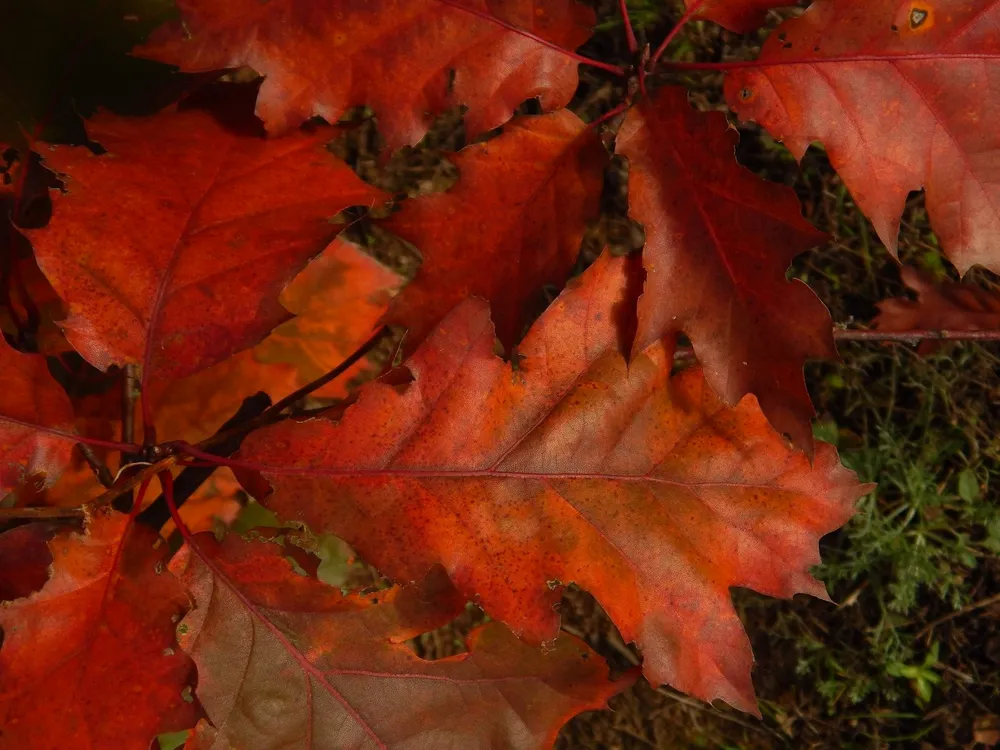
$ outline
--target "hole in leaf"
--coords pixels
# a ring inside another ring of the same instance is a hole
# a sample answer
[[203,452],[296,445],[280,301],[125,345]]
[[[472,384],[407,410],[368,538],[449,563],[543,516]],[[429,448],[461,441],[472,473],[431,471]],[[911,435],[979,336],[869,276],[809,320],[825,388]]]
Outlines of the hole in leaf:
[[750,99],[752,95],[752,91],[748,88],[742,88],[739,93],[739,96],[742,101],[746,101]]
[[928,10],[917,8],[913,8],[909,18],[910,29],[916,29],[923,25],[927,20],[930,14]]

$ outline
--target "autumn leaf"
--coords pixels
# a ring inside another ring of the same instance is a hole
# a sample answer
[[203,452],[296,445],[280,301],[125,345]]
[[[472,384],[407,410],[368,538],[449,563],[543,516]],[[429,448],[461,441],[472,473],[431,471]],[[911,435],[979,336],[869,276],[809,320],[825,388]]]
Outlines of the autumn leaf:
[[697,16],[713,21],[733,31],[746,33],[756,30],[764,23],[767,11],[771,9],[795,5],[794,0],[685,0],[685,5],[688,11],[697,11]]
[[0,607],[0,628],[4,634],[0,654],[0,743],[9,748],[103,750],[107,748],[145,748],[158,732],[185,728],[195,721],[193,709],[180,696],[191,674],[191,661],[176,648],[174,630],[177,617],[185,610],[188,601],[180,584],[162,568],[166,547],[161,544],[155,549],[156,534],[137,525],[127,529],[128,517],[118,514],[90,518],[86,533],[62,532],[49,543],[53,561],[52,576],[39,592]]
[[69,463],[73,446],[78,439],[74,432],[73,408],[67,395],[51,376],[44,357],[16,352],[0,335],[0,463],[0,489],[4,494],[15,489],[29,475],[38,478],[42,486],[50,486]]
[[280,291],[306,262],[321,251],[337,231],[328,220],[347,206],[378,202],[382,193],[365,184],[324,149],[336,129],[320,128],[275,142],[226,128],[206,111],[171,111],[144,118],[125,118],[103,113],[89,121],[88,133],[108,152],[99,156],[82,147],[50,147],[43,153],[47,165],[66,177],[66,193],[56,194],[54,215],[48,227],[30,232],[42,270],[68,305],[69,316],[63,324],[70,342],[89,362],[102,369],[112,364],[141,364],[144,391],[155,381],[182,377],[206,368],[254,344],[290,315],[275,301]]
[[406,326],[408,346],[418,344],[457,303],[473,293],[490,301],[499,338],[508,350],[522,337],[530,303],[537,303],[546,284],[562,287],[578,256],[586,222],[598,216],[603,173],[607,162],[605,151],[594,131],[567,109],[552,114],[514,120],[498,138],[465,148],[451,158],[461,174],[454,188],[445,193],[404,201],[402,209],[386,223],[386,228],[415,244],[425,259],[416,278],[392,303],[385,322]]
[[883,243],[895,255],[901,214],[909,192],[924,187],[931,224],[947,255],[962,273],[976,263],[1000,272],[996,238],[1000,232],[1000,189],[995,154],[1000,148],[1000,129],[985,125],[999,116],[993,92],[1000,76],[999,0],[816,0],[801,17],[784,22],[765,42],[756,65],[735,70],[726,81],[726,99],[743,120],[756,120],[801,159],[811,142],[820,141],[860,208],[870,217]]
[[29,596],[36,591],[42,588],[49,577],[48,569],[53,559],[47,543],[53,535],[57,525],[50,523],[34,523],[13,528],[0,534],[0,603]]
[[[421,140],[435,115],[460,104],[468,108],[465,124],[471,137],[503,124],[523,101],[537,96],[546,111],[567,106],[577,87],[577,62],[559,50],[537,41],[537,36],[556,46],[571,50],[588,40],[595,17],[591,10],[573,0],[342,0],[335,4],[306,0],[275,0],[262,6],[257,0],[178,1],[182,20],[159,31],[136,54],[180,66],[183,71],[206,71],[249,66],[265,77],[256,109],[271,134],[286,133],[314,115],[334,123],[351,107],[366,105],[375,110],[381,132],[392,149]],[[513,24],[530,33],[526,36],[510,28]]]
[[170,567],[193,593],[195,608],[179,625],[180,641],[198,666],[198,696],[214,726],[201,723],[191,749],[228,747],[379,748],[550,748],[561,725],[579,711],[602,707],[609,697],[631,684],[631,678],[612,683],[601,660],[582,642],[564,635],[545,653],[522,643],[499,624],[493,623],[471,634],[469,654],[435,661],[422,660],[401,641],[447,623],[464,609],[464,601],[438,567],[417,586],[346,597],[335,588],[295,573],[277,545],[228,536],[221,545],[205,534],[179,554]]
[[734,405],[749,392],[756,396],[766,416],[778,430],[790,434],[796,445],[811,451],[812,439],[810,420],[814,413],[802,371],[807,358],[836,358],[831,319],[825,307],[805,284],[785,277],[792,258],[825,238],[802,217],[797,198],[790,189],[763,181],[732,159],[738,138],[721,114],[702,114],[691,108],[682,89],[660,89],[657,99],[631,109],[617,137],[617,152],[629,158],[629,214],[644,225],[647,237],[642,259],[648,275],[638,306],[639,323],[634,351],[641,351],[662,337],[684,332],[690,338],[709,384],[726,403]]
[[838,462],[832,446],[819,444],[812,464],[770,428],[751,397],[728,410],[710,393],[697,369],[670,380],[671,359],[663,345],[657,342],[627,365],[621,353],[622,331],[634,299],[634,261],[605,255],[569,286],[537,322],[521,346],[516,370],[494,354],[494,334],[485,302],[472,298],[457,306],[407,363],[413,381],[400,386],[400,375],[364,386],[338,424],[320,419],[274,426],[249,436],[240,455],[240,466],[257,466],[275,488],[266,504],[282,517],[343,538],[366,559],[395,580],[418,580],[431,565],[441,561],[463,595],[477,597],[486,611],[535,643],[556,636],[560,591],[549,582],[576,582],[599,600],[628,641],[636,641],[644,653],[644,673],[654,685],[665,682],[707,700],[719,697],[745,710],[754,711],[749,644],[730,601],[729,587],[742,586],[780,597],[802,592],[824,597],[824,587],[806,571],[818,561],[817,539],[845,522],[863,489]]
[[[885,331],[932,330],[943,331],[965,331],[1000,330],[1000,293],[995,289],[989,290],[967,283],[937,282],[927,274],[923,274],[911,267],[903,267],[901,273],[904,284],[918,295],[916,301],[905,298],[888,299],[878,304],[879,313],[874,322],[874,328]],[[917,349],[922,354],[930,354],[941,346],[941,341],[924,340]]]
[[[274,329],[260,344],[210,368],[188,377],[155,385],[149,395],[158,435],[165,440],[185,440],[194,444],[214,434],[247,397],[264,390],[275,402],[336,367],[370,337],[400,282],[400,277],[347,241],[337,238],[282,291],[278,302],[295,317]],[[346,384],[370,366],[365,362],[360,362],[331,384],[313,392],[317,397],[344,398],[348,392]]]

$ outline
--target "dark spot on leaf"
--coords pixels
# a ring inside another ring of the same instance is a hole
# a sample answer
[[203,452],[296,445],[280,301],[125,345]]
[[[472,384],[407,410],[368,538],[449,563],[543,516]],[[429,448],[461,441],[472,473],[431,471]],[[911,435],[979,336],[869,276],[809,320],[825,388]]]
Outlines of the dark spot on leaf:
[[752,95],[752,91],[748,88],[742,88],[739,93],[739,96],[742,101],[746,101],[750,99]]
[[909,18],[910,29],[917,29],[925,23],[930,14],[928,10],[917,8],[913,8]]
[[893,24],[892,26],[891,24],[891,29],[894,33],[898,33],[899,29],[897,25]]

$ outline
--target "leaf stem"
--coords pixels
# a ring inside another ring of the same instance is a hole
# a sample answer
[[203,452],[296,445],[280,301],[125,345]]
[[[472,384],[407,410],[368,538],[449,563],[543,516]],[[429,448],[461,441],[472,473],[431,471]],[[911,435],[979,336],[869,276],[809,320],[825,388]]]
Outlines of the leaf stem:
[[705,0],[698,0],[689,6],[653,54],[651,58],[650,64],[655,67],[671,42],[673,41],[683,28],[699,11]]
[[638,42],[632,25],[627,6],[627,0],[619,0],[619,7],[623,22],[629,51],[633,55],[637,54],[638,48]]
[[625,77],[626,73],[624,68],[587,57],[562,47],[531,32],[514,25],[488,12],[465,5],[457,0],[438,0],[441,4],[469,13],[489,22],[503,27],[515,33],[563,54],[568,57],[582,64],[605,70],[621,77]]

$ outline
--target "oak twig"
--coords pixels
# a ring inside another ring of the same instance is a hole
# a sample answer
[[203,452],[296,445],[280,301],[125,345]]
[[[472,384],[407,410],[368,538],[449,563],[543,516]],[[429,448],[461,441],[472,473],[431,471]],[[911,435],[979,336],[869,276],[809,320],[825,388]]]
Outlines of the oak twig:
[[916,329],[904,331],[886,331],[875,329],[838,329],[834,329],[834,338],[839,341],[862,341],[912,343],[919,343],[926,340],[983,341],[1000,341],[1000,330],[979,330],[969,331]]
[[73,507],[67,508],[42,506],[44,507],[28,507],[0,508],[0,522],[16,520],[27,520],[32,521],[41,520],[80,519],[84,518],[85,513],[82,507]]
[[108,467],[94,452],[90,446],[83,443],[77,443],[76,446],[95,474],[102,485],[106,488],[110,488],[114,484],[114,479]]
[[[222,425],[216,435],[221,436],[230,432],[229,437],[215,445],[213,450],[224,455],[230,455],[238,449],[247,432],[232,433],[234,429],[249,422],[254,418],[264,413],[271,405],[271,399],[266,393],[260,392],[245,399],[236,413]],[[174,483],[174,497],[177,508],[194,494],[220,465],[216,464],[207,466],[189,466],[180,473]],[[158,531],[171,516],[165,494],[162,494],[137,516],[137,521]]]

